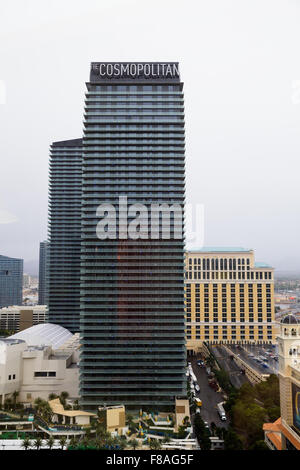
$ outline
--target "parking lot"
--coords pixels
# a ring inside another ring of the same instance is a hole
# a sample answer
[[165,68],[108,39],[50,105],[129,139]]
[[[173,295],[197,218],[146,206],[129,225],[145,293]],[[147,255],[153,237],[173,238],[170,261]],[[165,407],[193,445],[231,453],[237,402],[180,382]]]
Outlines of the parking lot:
[[201,415],[202,419],[208,422],[209,426],[213,422],[219,427],[223,427],[227,428],[229,424],[228,421],[221,421],[218,414],[216,406],[219,403],[224,401],[222,393],[214,391],[209,385],[205,367],[204,368],[197,366],[197,361],[200,357],[192,357],[187,360],[191,362],[194,374],[196,375],[197,381],[200,387],[200,392],[197,396],[202,400]]

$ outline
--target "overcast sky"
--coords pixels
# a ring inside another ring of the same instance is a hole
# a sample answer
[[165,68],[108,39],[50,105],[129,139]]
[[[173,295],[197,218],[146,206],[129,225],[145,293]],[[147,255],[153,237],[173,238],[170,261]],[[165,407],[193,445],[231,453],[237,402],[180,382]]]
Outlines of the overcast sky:
[[0,0],[0,254],[32,260],[37,259],[39,242],[47,237],[48,154],[51,141],[81,137],[84,93],[91,61],[180,61],[181,78],[185,82],[187,202],[205,205],[205,245],[242,246],[255,249],[257,260],[268,262],[279,269],[300,270],[299,214],[300,180],[300,1],[293,0],[150,0]]

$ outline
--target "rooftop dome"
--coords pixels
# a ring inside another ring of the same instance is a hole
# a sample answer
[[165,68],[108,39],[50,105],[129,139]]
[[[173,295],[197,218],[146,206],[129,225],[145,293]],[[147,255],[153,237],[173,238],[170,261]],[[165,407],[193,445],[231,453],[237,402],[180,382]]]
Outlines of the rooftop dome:
[[74,335],[71,332],[65,328],[59,325],[48,323],[44,323],[33,326],[15,334],[9,337],[11,339],[20,339],[25,341],[28,346],[41,346],[45,345],[50,346],[54,349],[58,348]]
[[296,317],[292,314],[289,314],[285,316],[281,321],[281,323],[288,324],[298,324],[298,321]]

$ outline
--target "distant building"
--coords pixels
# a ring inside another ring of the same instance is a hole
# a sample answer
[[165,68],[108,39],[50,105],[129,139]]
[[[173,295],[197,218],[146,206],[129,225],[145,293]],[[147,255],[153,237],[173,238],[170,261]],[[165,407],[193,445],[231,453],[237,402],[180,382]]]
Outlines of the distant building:
[[39,282],[38,297],[38,301],[39,305],[48,305],[48,282],[49,260],[49,244],[46,240],[40,243],[39,258]]
[[281,320],[280,327],[280,333],[277,339],[278,343],[279,361],[280,404],[281,413],[281,417],[273,423],[265,423],[263,427],[265,435],[265,441],[269,448],[273,450],[300,450],[300,324],[294,315],[288,314]]
[[18,393],[17,401],[29,405],[33,404],[35,399],[39,397],[46,400],[51,392],[58,395],[63,391],[67,391],[72,399],[79,399],[79,371],[78,367],[79,353],[79,335],[75,335],[60,326],[46,323],[34,326],[7,338],[0,338],[0,405],[3,405],[7,398],[12,398],[12,394],[17,391]]
[[74,333],[79,331],[80,301],[80,269],[81,235],[82,175],[82,139],[75,139],[66,141],[54,142],[51,146],[49,181],[49,303],[49,321],[67,328]]
[[0,310],[0,330],[8,330],[17,332],[28,328],[35,325],[46,322],[47,312],[47,305],[39,305],[35,306],[17,306],[5,307]]
[[204,341],[211,344],[224,343],[273,343],[275,339],[274,275],[273,277],[273,268],[263,263],[255,263],[254,251],[241,248],[225,248],[205,247],[198,250],[191,250],[186,252],[185,277],[186,299],[186,322],[187,352],[193,354],[201,348]]
[[0,255],[0,308],[9,306],[14,305],[21,305],[23,300],[22,298],[23,278],[23,260]]
[[25,273],[23,275],[23,287],[24,289],[32,287],[31,286],[31,276],[29,274]]

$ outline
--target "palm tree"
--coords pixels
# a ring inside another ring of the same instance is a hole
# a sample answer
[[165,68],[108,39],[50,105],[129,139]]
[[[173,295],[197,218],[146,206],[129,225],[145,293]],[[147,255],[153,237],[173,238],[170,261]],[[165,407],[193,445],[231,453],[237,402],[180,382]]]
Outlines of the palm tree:
[[158,450],[161,449],[161,444],[159,440],[155,439],[151,439],[150,442],[150,449],[154,450]]
[[82,446],[87,447],[89,444],[90,440],[85,436],[81,439],[80,443]]
[[37,411],[37,413],[40,413],[43,406],[44,400],[40,399],[42,398],[39,398],[39,397],[35,399],[34,404],[35,407]]
[[59,397],[62,404],[65,405],[66,403],[67,398],[69,397],[69,393],[65,391],[62,391]]
[[12,400],[11,398],[7,398],[5,401],[5,409],[9,409],[10,408],[12,404]]
[[66,436],[62,436],[59,440],[60,446],[61,444],[61,449],[64,450],[64,448],[67,442],[67,440]]
[[85,431],[85,435],[89,440],[91,437],[91,427],[87,427]]
[[79,401],[77,400],[76,399],[73,403],[73,410],[79,410]]
[[40,414],[47,422],[51,421],[51,420],[53,413],[51,408],[48,402],[43,400],[42,401],[38,406],[38,410]]
[[33,445],[38,451],[42,445],[43,441],[41,437],[37,437],[34,442]]
[[183,420],[183,425],[188,426],[190,425],[189,417],[187,416],[185,416]]
[[128,441],[128,446],[132,447],[133,450],[136,450],[139,446],[140,444],[138,440],[136,439],[132,439]]
[[30,448],[32,444],[29,438],[30,437],[25,437],[23,441],[22,446],[25,450],[28,450],[29,446]]
[[106,438],[110,437],[110,434],[106,429],[103,424],[99,423],[97,424],[96,425],[96,437],[101,440],[108,439]]
[[48,397],[48,400],[52,400],[58,398],[58,395],[54,393],[50,393]]
[[12,393],[13,401],[13,407],[15,410],[16,406],[17,398],[19,396],[19,392],[17,390]]
[[78,443],[77,438],[76,440],[75,436],[74,436],[70,439],[69,446],[73,448],[73,449],[77,447]]
[[55,442],[55,440],[53,436],[50,436],[47,440],[47,445],[49,448],[51,450]]
[[125,450],[125,449],[128,445],[127,440],[123,438],[117,437],[116,437],[114,441],[115,442],[115,446],[118,446],[121,450]]

